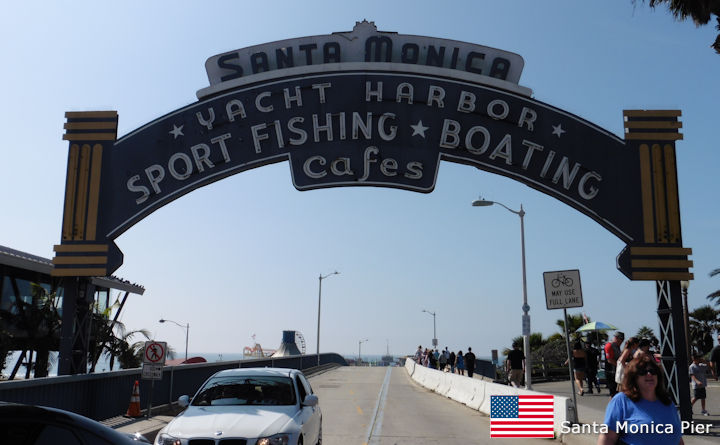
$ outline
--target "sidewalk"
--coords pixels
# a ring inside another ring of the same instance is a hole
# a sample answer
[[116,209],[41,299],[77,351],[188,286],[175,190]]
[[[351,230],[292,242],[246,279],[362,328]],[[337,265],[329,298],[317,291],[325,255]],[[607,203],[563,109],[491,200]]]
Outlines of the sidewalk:
[[[696,402],[693,410],[695,414],[693,420],[697,424],[704,424],[709,423],[713,425],[709,434],[683,435],[685,444],[692,445],[719,444],[720,440],[720,382],[709,380],[707,390],[707,409],[711,415],[707,416],[700,416],[700,401]],[[590,394],[586,392],[584,396],[577,396],[579,424],[599,424],[604,421],[605,409],[610,399],[607,388],[601,384],[602,390],[601,394],[596,393]],[[533,383],[533,390],[571,398],[573,389],[569,381]],[[562,437],[562,443],[575,444],[597,444],[597,434],[583,433],[578,434],[568,433]]]
[[139,418],[130,418],[122,416],[117,417],[103,421],[103,424],[123,433],[139,433],[146,437],[153,444],[156,434],[178,414],[183,410],[175,406],[171,406],[165,405],[165,406],[153,408],[151,416],[149,419],[143,416]]

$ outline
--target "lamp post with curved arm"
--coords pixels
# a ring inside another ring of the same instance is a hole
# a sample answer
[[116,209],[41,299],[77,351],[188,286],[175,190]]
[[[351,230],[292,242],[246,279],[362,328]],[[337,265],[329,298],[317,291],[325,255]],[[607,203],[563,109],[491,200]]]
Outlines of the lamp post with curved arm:
[[472,206],[477,207],[492,206],[490,205],[497,204],[520,217],[521,239],[522,265],[523,299],[523,303],[522,307],[523,313],[523,319],[522,323],[523,329],[523,345],[526,363],[525,370],[525,377],[526,389],[532,389],[531,374],[532,365],[531,358],[529,337],[530,333],[530,325],[529,306],[527,302],[527,286],[526,271],[525,248],[524,223],[524,218],[525,212],[521,204],[519,211],[514,210],[499,202],[495,201],[489,201],[481,198],[472,202]]
[[185,352],[185,359],[187,362],[188,356],[188,350],[189,328],[189,323],[187,323],[186,326],[172,320],[162,319],[159,320],[160,323],[170,322],[173,323],[178,326],[186,329],[186,333]]
[[323,276],[321,273],[319,276],[319,280],[318,303],[317,338],[317,366],[320,366],[320,337],[321,303],[321,298],[322,280],[327,278],[333,275],[339,274],[338,270],[331,273]]
[[436,349],[438,345],[438,343],[436,333],[436,313],[423,309],[422,312],[432,315],[433,319],[433,335],[432,344]]
[[361,360],[361,344],[368,341],[367,337],[366,339],[360,340],[359,339],[358,350],[358,365],[360,364]]

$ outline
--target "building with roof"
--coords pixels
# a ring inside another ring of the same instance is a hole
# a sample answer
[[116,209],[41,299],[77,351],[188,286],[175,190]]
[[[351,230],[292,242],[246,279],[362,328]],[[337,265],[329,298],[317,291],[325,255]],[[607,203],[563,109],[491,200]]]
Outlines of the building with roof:
[[[12,377],[16,376],[21,366],[26,366],[26,376],[42,377],[47,375],[50,352],[61,350],[63,331],[70,334],[64,341],[83,346],[80,350],[73,348],[73,355],[82,356],[78,362],[85,362],[85,372],[92,369],[93,360],[88,361],[88,356],[94,337],[90,327],[93,314],[116,322],[129,295],[134,294],[142,295],[145,290],[142,286],[117,277],[91,277],[86,286],[88,298],[83,299],[84,317],[66,317],[65,285],[73,277],[55,277],[51,275],[54,266],[51,260],[0,245],[0,365],[7,365],[11,372],[5,372]],[[15,364],[5,362],[11,351],[21,351]],[[112,309],[111,293],[116,293],[117,308]],[[69,318],[74,329],[62,326]],[[72,309],[72,316],[78,312]]]

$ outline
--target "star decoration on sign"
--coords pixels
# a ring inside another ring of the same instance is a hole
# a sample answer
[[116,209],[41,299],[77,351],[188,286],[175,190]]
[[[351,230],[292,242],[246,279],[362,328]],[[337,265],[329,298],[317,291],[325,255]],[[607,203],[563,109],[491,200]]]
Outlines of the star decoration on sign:
[[179,127],[174,124],[173,125],[173,130],[169,131],[169,134],[172,134],[174,137],[174,139],[178,139],[176,138],[180,136],[184,136],[182,130],[184,126],[185,125],[180,125]]
[[567,131],[563,130],[561,124],[556,125],[558,126],[553,125],[552,127],[553,129],[552,134],[557,135],[558,138],[560,138],[562,134],[566,132]]
[[421,120],[420,119],[416,125],[410,125],[410,126],[413,130],[412,136],[419,135],[424,138],[425,138],[425,132],[430,128],[424,126]]

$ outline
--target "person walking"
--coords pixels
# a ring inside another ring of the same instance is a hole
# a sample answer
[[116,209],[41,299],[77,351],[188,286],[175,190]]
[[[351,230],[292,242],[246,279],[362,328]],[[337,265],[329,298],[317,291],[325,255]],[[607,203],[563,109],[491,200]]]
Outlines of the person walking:
[[451,373],[455,374],[456,364],[456,355],[454,351],[451,351],[449,355],[448,362],[450,366]]
[[720,372],[720,333],[717,339],[718,345],[713,348],[710,354],[710,366],[712,374],[717,382],[719,380]]
[[616,367],[617,361],[621,354],[620,346],[624,340],[624,332],[617,331],[614,336],[613,341],[609,342],[604,346],[605,358],[605,368],[606,384],[609,390],[610,397],[613,397],[617,392],[617,384],[615,378]]
[[595,348],[591,343],[586,349],[586,378],[588,385],[590,394],[593,394],[593,385],[599,394],[601,390],[597,377],[597,373],[599,366],[599,361],[598,359],[600,354],[599,350]]
[[445,353],[445,351],[444,351],[439,354],[439,359],[438,357],[439,363],[439,369],[440,371],[444,372],[447,365],[447,357]]
[[[581,341],[576,341],[574,344],[572,354],[574,376],[578,394],[582,397],[584,394],[584,383],[587,359],[587,355],[584,349]],[[568,364],[570,359],[567,359],[564,364]]]
[[693,361],[689,367],[689,374],[692,381],[693,391],[693,397],[691,401],[691,408],[698,399],[701,403],[701,413],[704,417],[710,415],[706,409],[706,399],[707,373],[708,367],[704,362],[701,355],[697,352],[693,354]]
[[459,375],[464,375],[465,366],[464,365],[464,356],[462,350],[459,350],[456,356],[456,367]]
[[520,344],[517,342],[513,342],[513,349],[508,354],[506,362],[506,366],[508,375],[508,381],[512,386],[517,388],[521,387],[525,366],[525,356],[520,349]]
[[615,381],[620,387],[620,391],[623,391],[622,387],[624,375],[624,367],[628,362],[632,360],[638,346],[639,342],[636,337],[630,337],[625,344],[625,346],[620,356],[617,361],[616,366]]
[[468,372],[468,376],[471,378],[473,377],[475,366],[475,362],[476,358],[474,354],[471,347],[468,347],[468,352],[465,354],[464,359],[465,365]]
[[422,364],[423,354],[422,346],[420,345],[419,345],[417,350],[415,353],[414,357],[414,361],[419,364]]

